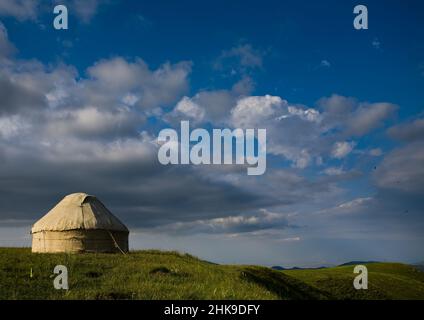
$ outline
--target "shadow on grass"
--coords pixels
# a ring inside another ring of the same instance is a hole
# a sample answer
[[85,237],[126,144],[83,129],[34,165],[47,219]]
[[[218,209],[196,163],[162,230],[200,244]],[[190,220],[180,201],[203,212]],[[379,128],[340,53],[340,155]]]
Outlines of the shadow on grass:
[[263,268],[248,267],[243,269],[240,276],[243,280],[259,285],[274,293],[284,300],[308,300],[331,299],[331,298],[328,294],[308,285],[305,283],[280,272],[269,269]]
[[149,273],[152,275],[168,275],[178,277],[188,277],[189,275],[188,273],[179,271],[177,270],[171,270],[168,268],[164,266],[159,266],[161,267],[156,267],[152,269],[151,269]]

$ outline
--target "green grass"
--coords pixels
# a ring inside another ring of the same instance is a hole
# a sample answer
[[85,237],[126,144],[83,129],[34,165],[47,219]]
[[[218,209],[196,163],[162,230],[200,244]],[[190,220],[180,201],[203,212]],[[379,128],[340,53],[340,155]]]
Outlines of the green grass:
[[[275,271],[265,267],[218,265],[200,260],[192,256],[175,252],[150,251],[136,251],[126,255],[116,254],[31,254],[30,249],[0,248],[0,299],[284,299],[288,300],[301,299],[424,299],[424,274],[407,265],[397,264],[369,264],[369,290],[358,291],[353,289],[353,266],[314,270]],[[69,291],[53,289],[54,267],[60,264],[67,266],[69,274]]]
[[354,266],[346,266],[314,270],[289,270],[283,272],[290,276],[302,281],[328,295],[341,299],[414,299],[424,299],[424,272],[420,271],[412,266],[398,263],[372,263],[366,264],[368,271],[368,290],[355,290],[352,285],[353,280],[356,275],[353,272]]

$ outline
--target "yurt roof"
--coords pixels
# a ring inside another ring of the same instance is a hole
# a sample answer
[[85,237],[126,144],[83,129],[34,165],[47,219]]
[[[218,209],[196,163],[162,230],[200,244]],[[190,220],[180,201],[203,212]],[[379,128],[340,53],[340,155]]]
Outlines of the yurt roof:
[[99,229],[113,231],[128,231],[127,227],[117,218],[94,196],[83,193],[75,193],[66,196],[52,209],[44,216],[33,225],[31,232],[34,233],[42,231],[50,231],[83,230]]

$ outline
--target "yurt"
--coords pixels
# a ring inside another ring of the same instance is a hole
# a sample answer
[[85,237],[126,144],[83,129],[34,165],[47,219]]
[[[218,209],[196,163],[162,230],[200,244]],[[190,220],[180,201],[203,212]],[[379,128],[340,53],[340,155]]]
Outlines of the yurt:
[[88,252],[128,252],[128,241],[129,231],[127,227],[117,218],[94,196],[88,195],[84,193],[75,193],[67,196],[63,199],[52,209],[44,216],[34,224],[31,230],[32,238],[32,252],[43,253],[48,253],[67,252],[71,253]]

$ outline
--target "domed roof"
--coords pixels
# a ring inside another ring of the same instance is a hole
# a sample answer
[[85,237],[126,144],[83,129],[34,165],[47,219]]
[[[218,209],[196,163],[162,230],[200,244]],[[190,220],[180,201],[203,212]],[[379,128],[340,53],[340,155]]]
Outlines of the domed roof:
[[49,231],[84,230],[99,229],[103,230],[128,232],[127,227],[117,218],[94,196],[83,193],[75,193],[66,196],[52,209],[44,216],[33,225],[31,232],[34,233],[42,231]]

